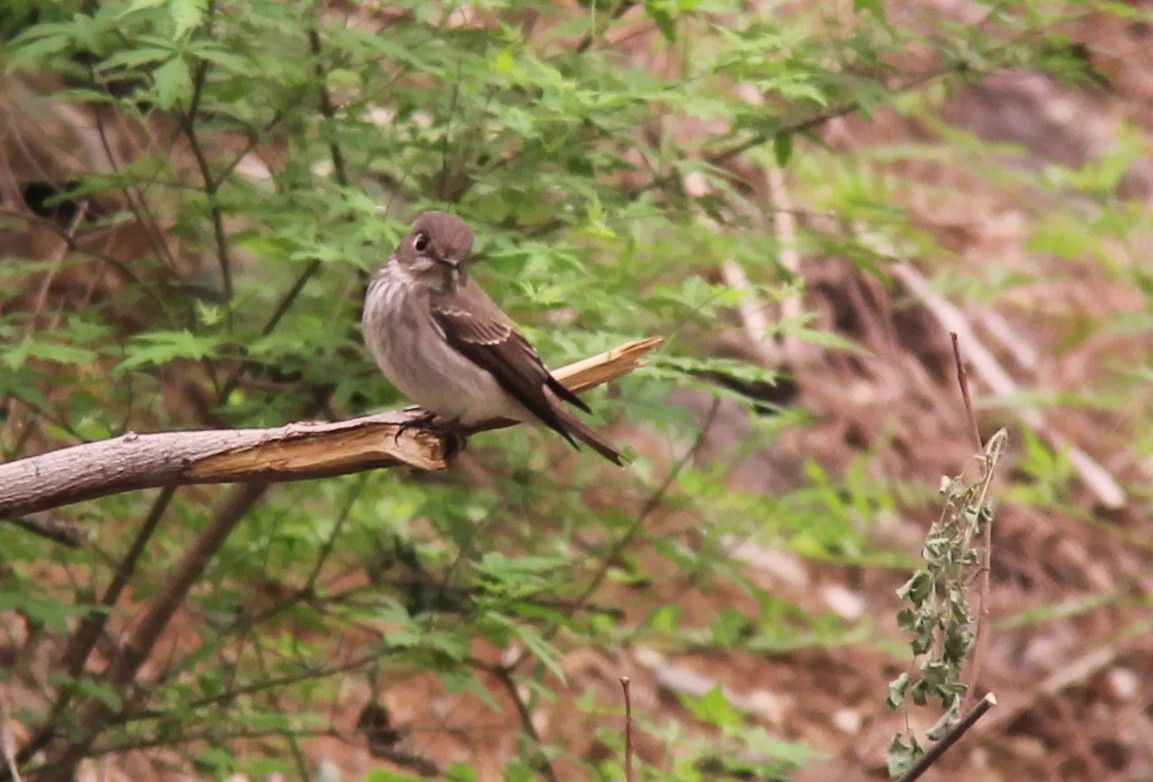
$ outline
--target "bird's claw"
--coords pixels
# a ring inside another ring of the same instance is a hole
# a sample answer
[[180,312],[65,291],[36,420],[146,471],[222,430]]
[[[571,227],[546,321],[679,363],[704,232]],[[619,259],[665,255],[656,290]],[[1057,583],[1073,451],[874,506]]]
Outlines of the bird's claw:
[[448,420],[443,419],[430,412],[406,420],[399,425],[394,436],[394,442],[398,442],[400,437],[409,429],[419,429],[441,438],[445,441],[445,460],[450,459],[465,449],[467,445],[467,438],[460,430],[460,417]]

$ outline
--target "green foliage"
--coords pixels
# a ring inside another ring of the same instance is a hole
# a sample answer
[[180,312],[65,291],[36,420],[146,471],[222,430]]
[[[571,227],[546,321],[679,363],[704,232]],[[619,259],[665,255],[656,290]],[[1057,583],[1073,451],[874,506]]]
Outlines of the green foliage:
[[[15,1],[0,16],[0,58],[9,76],[33,73],[86,118],[116,157],[54,173],[52,207],[87,204],[84,219],[57,232],[78,240],[61,261],[5,257],[0,273],[0,393],[41,441],[4,440],[4,458],[134,430],[275,425],[304,418],[347,416],[403,403],[367,358],[356,326],[364,283],[420,208],[448,205],[478,233],[475,274],[555,366],[652,332],[669,338],[653,365],[591,401],[605,419],[620,416],[666,440],[672,463],[645,459],[606,481],[597,464],[532,430],[477,437],[481,476],[458,470],[438,479],[396,471],[289,485],[261,494],[211,560],[180,611],[175,643],[147,648],[154,675],[125,684],[57,671],[32,730],[51,727],[51,706],[68,715],[98,702],[110,717],[69,734],[88,755],[163,745],[184,753],[204,776],[268,773],[262,754],[302,777],[300,742],[320,730],[353,679],[375,695],[423,675],[496,711],[517,697],[524,737],[507,778],[530,778],[565,746],[543,746],[528,715],[568,680],[567,654],[584,646],[618,655],[632,642],[752,654],[843,643],[861,630],[770,593],[732,556],[733,540],[773,546],[829,564],[870,562],[869,525],[898,506],[893,488],[855,462],[842,475],[804,461],[804,489],[780,496],[732,489],[725,465],[692,461],[701,424],[669,398],[686,385],[746,411],[750,430],[732,458],[743,459],[809,418],[763,399],[781,374],[719,352],[742,305],[771,306],[800,297],[804,282],[779,263],[783,240],[763,220],[770,210],[732,161],[792,168],[812,209],[915,238],[891,197],[899,185],[863,161],[841,162],[814,133],[829,118],[905,105],[927,80],[893,72],[904,45],[934,46],[944,81],[1037,61],[1073,79],[1076,59],[1055,41],[1032,49],[1025,31],[1044,28],[1047,3],[1000,8],[1008,41],[977,28],[901,29],[875,0],[857,0],[841,19],[754,15],[711,0],[645,0],[641,46],[667,67],[647,67],[620,48],[636,31],[625,7],[590,3],[581,15],[553,4],[422,2],[327,7],[297,0],[219,4],[209,0]],[[110,497],[66,511],[97,530],[93,542],[45,579],[39,568],[53,553],[22,538],[4,543],[0,609],[61,640],[76,637],[80,617],[108,617],[116,637],[142,607],[159,605],[173,575],[234,495],[204,491]],[[754,727],[719,687],[685,707],[741,753],[728,754],[651,714],[644,727],[677,752],[653,777],[690,780],[729,774],[781,779],[811,752]],[[700,622],[672,604],[636,617],[615,604],[629,590],[684,588],[732,588],[750,600]],[[803,313],[774,323],[764,340],[793,339],[850,356],[862,348]],[[799,248],[841,254],[871,275],[884,265],[815,220],[800,225]],[[1099,195],[1138,149],[1132,143],[1096,167],[1052,173],[1053,182]],[[1039,447],[1026,460],[1040,487],[1063,466]],[[123,259],[100,244],[117,232],[131,233],[145,249]],[[659,529],[656,508],[692,515],[691,531]],[[81,296],[68,284],[38,305],[39,285],[60,275],[83,281]],[[748,273],[746,289],[721,281],[715,272],[728,260]],[[938,597],[938,581],[909,586],[918,610]],[[1074,251],[1057,226],[1036,236],[1038,246]],[[409,780],[415,775],[374,768],[369,780]],[[620,779],[616,765],[587,763],[590,774]],[[129,579],[131,601],[108,586],[118,573]],[[947,677],[911,686],[943,695]],[[472,779],[460,765],[439,769],[448,779]],[[477,650],[508,650],[498,664]],[[591,700],[580,720],[600,718]]]

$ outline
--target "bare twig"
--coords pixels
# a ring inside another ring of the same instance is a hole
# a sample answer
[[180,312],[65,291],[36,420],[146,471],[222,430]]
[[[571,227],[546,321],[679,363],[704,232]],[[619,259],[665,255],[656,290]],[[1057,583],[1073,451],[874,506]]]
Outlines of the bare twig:
[[696,438],[690,446],[671,468],[658,488],[645,502],[636,518],[614,543],[600,564],[599,568],[577,599],[577,605],[583,607],[605,580],[612,567],[632,543],[642,528],[645,520],[658,508],[674,482],[689,462],[699,451],[716,417],[720,402],[720,398],[715,398]]
[[[606,579],[612,568],[640,533],[646,519],[657,509],[679,475],[702,446],[719,410],[720,399],[716,397],[693,443],[671,468],[655,491],[650,495],[641,508],[637,516],[611,546],[601,560],[598,569],[575,600],[572,607],[574,611],[588,610],[588,603]],[[514,670],[533,655],[526,648],[507,668]],[[551,640],[563,625],[555,622],[544,635],[546,640]]]
[[75,238],[78,227],[87,217],[90,205],[88,197],[84,197],[76,201],[76,211],[60,236],[61,241],[47,260],[52,260],[52,267],[48,270],[43,279],[34,304],[25,337],[31,334],[35,329],[37,320],[43,313],[52,284],[59,272],[63,262]]
[[[965,701],[970,704],[974,697],[988,643],[988,618],[990,610],[991,583],[992,525],[987,518],[982,524],[982,548],[980,559],[978,604],[976,613],[977,621],[973,650],[968,667],[965,696]],[[969,382],[960,349],[958,336],[954,331],[951,335],[958,382],[971,429],[978,450],[984,449],[972,401]],[[986,475],[995,467],[992,460],[986,459],[981,466]],[[983,508],[983,499],[978,508]]]
[[619,680],[622,687],[625,705],[625,782],[633,782],[633,755],[634,751],[632,737],[632,716],[630,690],[630,678],[621,676]]
[[138,621],[106,674],[113,686],[122,686],[130,682],[145,659],[173,613],[211,560],[213,554],[247,511],[263,494],[270,485],[265,482],[251,482],[238,487],[217,511],[209,525],[188,548],[161,592]]
[[24,529],[58,544],[71,548],[80,548],[88,536],[86,532],[62,520],[24,517],[16,517],[8,521]]
[[148,542],[158,527],[161,519],[175,492],[175,486],[166,486],[155,498],[149,511],[127,552],[117,563],[116,570],[101,599],[100,605],[109,610],[95,611],[86,616],[72,637],[62,659],[70,676],[79,677],[91,652],[104,628],[114,606],[131,578]]
[[[310,54],[314,59],[314,75],[319,85],[318,108],[323,118],[327,121],[331,121],[336,115],[336,108],[327,87],[328,78],[321,61],[322,49],[320,35],[316,26],[311,26],[308,31],[308,37]],[[349,180],[345,158],[342,149],[329,134],[328,141],[329,152],[333,165],[333,174],[337,184],[344,188],[349,186]]]
[[[980,378],[997,395],[1009,397],[1018,393],[1017,385],[993,355],[981,342],[961,310],[933,291],[925,279],[910,264],[902,262],[890,266],[890,271],[937,319],[946,330],[957,333],[965,344],[969,360]],[[1120,508],[1127,500],[1126,493],[1105,468],[1051,425],[1042,411],[1034,406],[1019,411],[1020,419],[1056,449],[1066,451],[1070,463],[1101,505],[1107,508]]]
[[[785,362],[796,358],[800,344],[794,335],[782,335],[778,341],[768,338],[771,326],[770,305],[752,290],[752,285],[743,267],[731,258],[725,260],[721,267],[721,274],[725,284],[743,294],[736,307],[743,326],[757,353],[761,365],[767,368],[780,368]],[[766,183],[772,210],[772,223],[778,246],[778,261],[781,267],[791,274],[799,273],[800,261],[796,235],[797,222],[781,169],[773,167],[768,170]],[[789,321],[801,317],[804,302],[795,294],[782,301],[779,307],[780,320]]]
[[31,226],[54,234],[66,247],[66,251],[83,254],[108,266],[127,287],[131,287],[144,295],[154,304],[162,309],[163,303],[157,292],[144,283],[127,263],[106,253],[89,246],[81,247],[76,236],[67,226],[61,226],[49,219],[20,210],[0,208],[0,218],[18,220]]
[[[45,274],[33,305],[23,339],[28,340],[35,331],[45,308],[52,285],[58,274],[69,251],[74,248],[75,236],[78,228],[88,214],[90,200],[86,197],[77,201],[75,213],[69,223],[58,234],[61,241],[46,260],[50,260],[52,265]],[[12,415],[5,424],[5,429],[14,430],[18,417]],[[33,520],[26,520],[26,528],[36,531],[37,522]],[[0,399],[0,406],[13,395],[9,394]]]
[[[129,433],[113,439],[78,445],[0,465],[0,520],[81,501],[137,489],[176,485],[266,481],[286,481],[331,476],[403,464],[427,470],[445,469],[446,438],[430,430],[402,426],[421,415],[416,408],[336,422],[301,422],[270,429],[210,430],[141,434]],[[555,376],[573,390],[580,391],[620,377],[636,369],[642,356],[662,343],[661,337],[638,340],[556,371]],[[497,420],[474,427],[469,431],[503,428],[516,422]]]
[[935,744],[900,778],[899,782],[912,782],[917,779],[934,763],[991,708],[998,703],[993,693],[987,693],[977,705],[964,717],[956,723],[953,727],[940,741]]
[[204,193],[208,201],[217,258],[220,269],[223,289],[222,294],[228,307],[226,315],[230,323],[232,316],[233,285],[231,252],[222,208],[218,198],[221,180],[213,175],[210,164],[197,132],[196,115],[199,99],[209,66],[209,60],[202,60],[194,76],[194,89],[190,108],[180,116],[180,122],[202,180]]
[[975,446],[978,451],[984,449],[977,420],[975,415],[968,378],[960,350],[959,339],[956,332],[950,332],[954,356],[957,380],[962,395],[967,417],[974,439]]
[[[129,210],[132,214],[135,222],[147,238],[153,253],[170,269],[175,267],[176,261],[171,248],[156,220],[156,210],[150,208],[146,197],[140,188],[125,182],[119,189]],[[109,129],[105,121],[105,112],[97,109],[94,113],[99,139],[106,163],[116,176],[117,181],[125,180],[124,169],[125,163],[113,145]],[[89,70],[89,81],[93,84],[100,84],[100,80],[90,65]],[[112,114],[112,118],[118,118],[127,123],[121,115]]]

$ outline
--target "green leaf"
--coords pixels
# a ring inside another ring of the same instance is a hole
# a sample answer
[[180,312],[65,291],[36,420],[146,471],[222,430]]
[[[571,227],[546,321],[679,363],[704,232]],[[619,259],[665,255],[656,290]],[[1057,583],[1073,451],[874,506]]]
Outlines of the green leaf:
[[563,657],[559,650],[551,644],[538,632],[504,616],[490,611],[487,615],[489,619],[511,631],[512,635],[521,641],[529,651],[547,667],[562,683],[567,681],[567,676],[561,664]]
[[774,156],[777,166],[781,168],[785,168],[792,157],[794,148],[793,145],[793,135],[789,133],[779,133],[773,136],[773,146]]
[[960,708],[961,699],[958,697],[953,699],[951,703],[940,717],[926,732],[926,738],[933,741],[938,741],[946,735],[957,718]]
[[250,73],[255,65],[247,58],[239,54],[225,50],[217,42],[209,40],[196,40],[189,43],[185,50],[190,56],[198,57],[211,63],[224,73],[243,76]]
[[645,12],[655,23],[667,42],[672,43],[676,41],[676,28],[675,19],[670,9],[675,4],[669,0],[645,0],[644,5]]
[[499,713],[503,707],[495,698],[492,691],[476,678],[475,673],[471,670],[463,668],[455,668],[438,672],[439,679],[449,693],[468,692],[475,696],[491,710]]
[[909,731],[908,736],[908,743],[902,740],[902,734],[895,735],[888,748],[886,755],[888,772],[891,779],[896,779],[904,774],[924,753],[915,736]]
[[202,22],[207,8],[208,0],[168,0],[168,10],[174,26],[174,39],[181,39],[189,32],[199,26]]
[[752,621],[745,615],[730,607],[724,607],[718,612],[717,616],[710,626],[713,644],[725,648],[732,648],[738,646],[743,639],[747,637]]
[[116,17],[116,21],[122,23],[128,20],[131,15],[158,8],[170,0],[130,0],[124,8],[120,10]]
[[463,763],[458,762],[454,762],[449,764],[445,771],[445,779],[451,782],[475,782],[478,775],[475,768]]
[[40,30],[38,36],[27,36],[27,43],[20,39],[7,47],[5,54],[5,68],[9,71],[15,71],[27,68],[33,70],[46,67],[50,61],[67,56],[73,49],[74,38],[70,32],[64,30],[50,33],[46,30]]
[[664,605],[658,607],[651,612],[645,623],[655,632],[670,634],[676,632],[684,612],[684,607],[675,605]]
[[187,104],[191,98],[192,88],[192,79],[188,65],[182,56],[177,56],[157,68],[153,73],[155,95],[158,108],[169,110],[173,109],[178,103]]
[[732,705],[720,685],[716,685],[708,692],[699,698],[693,698],[682,695],[682,700],[695,717],[709,724],[721,727],[735,727],[741,725],[744,720],[743,713]]
[[123,705],[121,695],[113,685],[107,682],[84,677],[69,680],[69,688],[83,699],[101,702],[113,712],[119,711]]
[[845,351],[857,354],[868,355],[872,352],[861,345],[834,332],[793,326],[783,323],[778,326],[780,332],[796,336],[805,341],[820,347]]
[[371,768],[364,776],[365,782],[424,782],[424,777],[416,776],[381,768]]
[[117,52],[104,59],[98,66],[98,72],[105,73],[122,69],[132,69],[148,63],[163,62],[173,57],[173,50],[169,47],[146,46]]
[[896,591],[899,597],[910,600],[915,606],[920,606],[933,590],[933,577],[927,570],[919,570],[903,585]]
[[895,709],[903,702],[910,683],[910,676],[907,672],[901,674],[898,678],[889,683],[886,702],[889,707]]
[[147,333],[134,338],[126,350],[126,358],[116,367],[115,374],[120,375],[139,367],[161,365],[177,359],[199,360],[212,355],[220,348],[220,338],[194,334],[187,330],[180,331],[162,331]]
[[38,359],[65,365],[87,365],[94,361],[97,355],[93,350],[80,346],[50,341],[29,336],[16,347],[6,350],[0,351],[0,360],[10,369],[17,369],[29,359]]
[[87,614],[89,609],[85,607],[68,605],[47,595],[38,595],[33,593],[34,584],[26,581],[24,589],[9,591],[0,591],[0,612],[18,611],[35,624],[42,625],[55,632],[62,632],[67,629],[68,621],[74,617]]

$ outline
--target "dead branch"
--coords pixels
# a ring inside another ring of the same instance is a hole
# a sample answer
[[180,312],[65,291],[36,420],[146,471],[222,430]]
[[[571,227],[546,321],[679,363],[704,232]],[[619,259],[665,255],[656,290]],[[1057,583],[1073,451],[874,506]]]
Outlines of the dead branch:
[[952,727],[946,735],[934,745],[901,777],[899,782],[913,782],[921,776],[931,766],[966,732],[990,709],[998,704],[994,693],[987,693],[982,700],[978,702],[974,708]]
[[625,706],[625,782],[633,782],[633,756],[634,752],[632,730],[632,707],[630,693],[630,678],[622,675],[619,679],[623,691]]
[[[992,519],[987,517],[982,525],[982,544],[980,554],[979,591],[975,637],[967,673],[966,688],[963,702],[966,706],[972,702],[980,676],[988,643],[988,619],[990,612],[992,537]],[[958,335],[951,331],[951,337],[958,384],[961,392],[967,417],[978,452],[985,452],[972,400],[972,396],[964,361],[961,353]],[[994,447],[990,440],[990,453],[981,460],[983,478],[987,476],[997,465]],[[984,507],[984,496],[977,501],[978,514]],[[994,437],[1000,437],[1000,431]]]
[[[112,439],[77,445],[0,465],[0,518],[5,520],[81,501],[133,490],[165,486],[253,481],[276,482],[332,476],[404,464],[426,470],[445,469],[445,439],[427,429],[401,427],[420,416],[421,410],[415,408],[335,422],[299,422],[268,429],[206,430],[138,434],[130,432]],[[662,343],[662,338],[652,337],[636,341],[554,371],[557,378],[572,390],[578,392],[623,376],[637,369],[639,358]],[[496,420],[472,428],[481,431],[513,425],[512,421]]]

